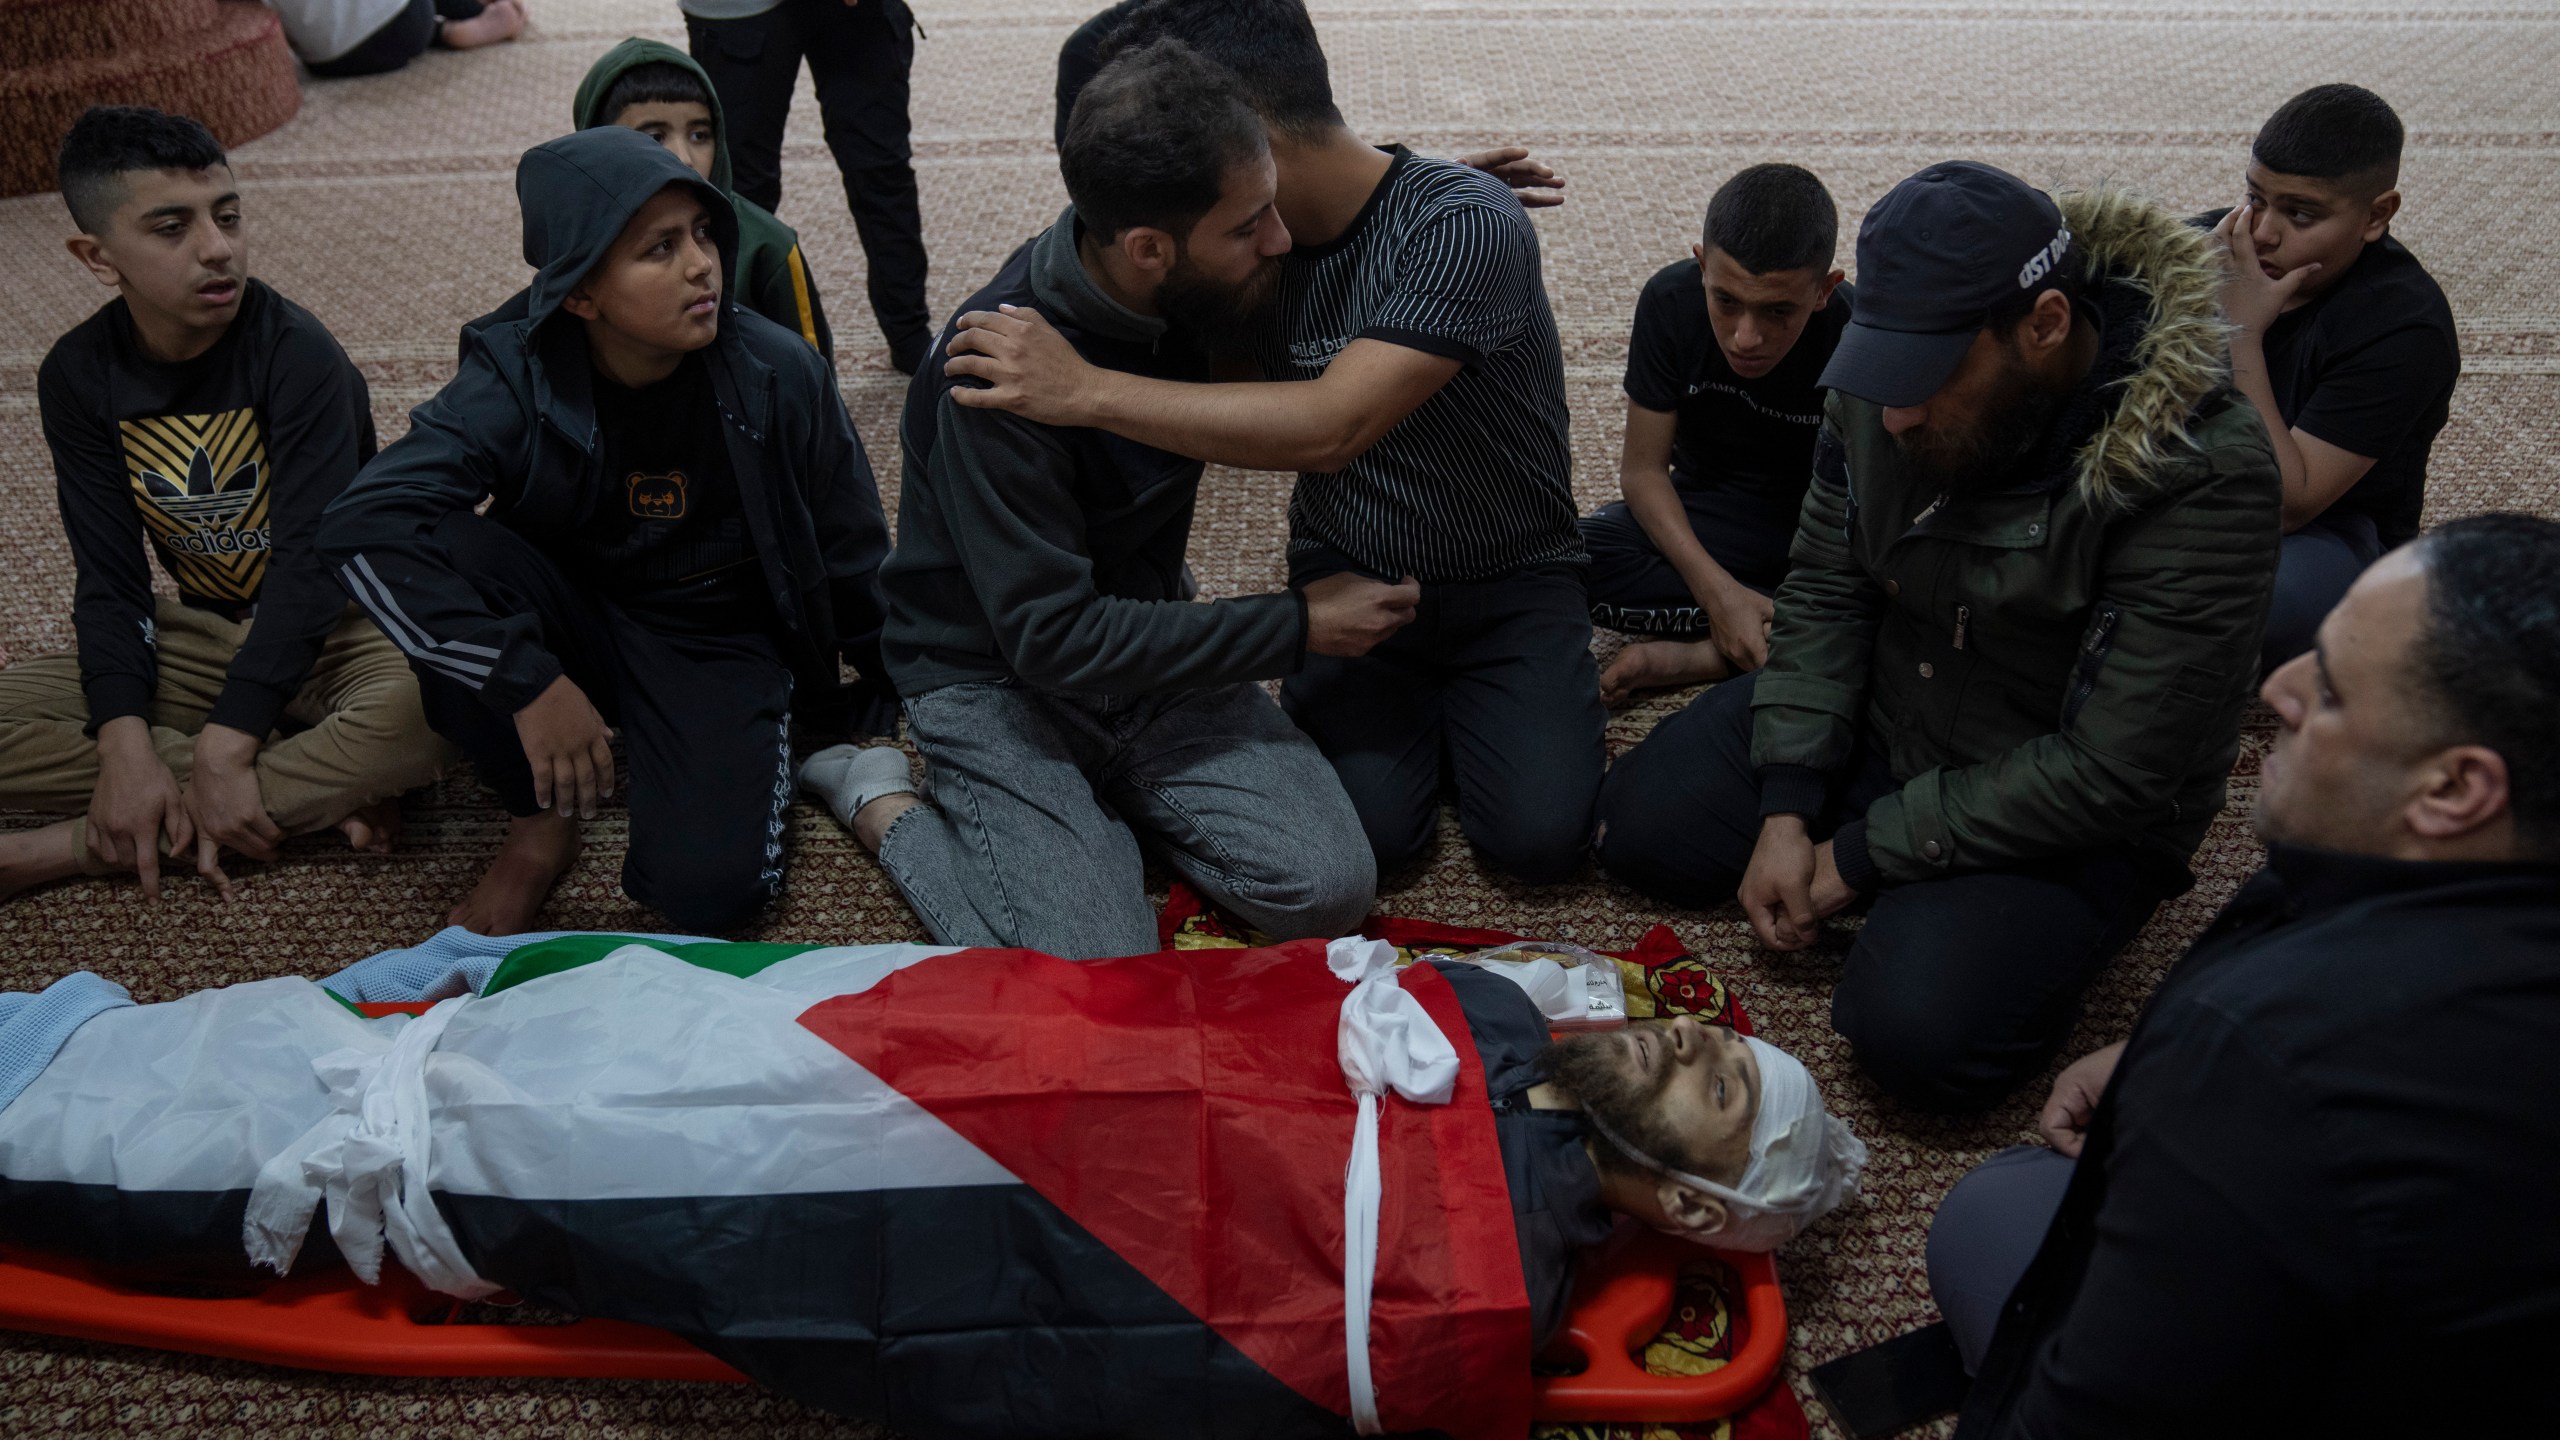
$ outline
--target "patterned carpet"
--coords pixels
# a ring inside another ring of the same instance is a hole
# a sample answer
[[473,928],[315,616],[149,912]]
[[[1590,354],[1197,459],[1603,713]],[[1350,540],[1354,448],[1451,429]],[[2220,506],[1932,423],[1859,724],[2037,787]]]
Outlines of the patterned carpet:
[[[2402,236],[2440,278],[2462,323],[2466,373],[2436,459],[2430,519],[2504,506],[2560,513],[2560,294],[2531,266],[2560,217],[2560,143],[2548,86],[2560,59],[2560,14],[2546,3],[2421,5],[2411,0],[2324,0],[2279,8],[2205,0],[1730,0],[1714,5],[1665,0],[1341,0],[1316,6],[1344,110],[1365,135],[1440,153],[1523,140],[1570,176],[1572,203],[1540,217],[1548,282],[1567,348],[1579,492],[1588,505],[1614,495],[1625,327],[1641,280],[1684,252],[1715,183],[1743,163],[1784,157],[1814,166],[1855,218],[1889,183],[1932,159],[1983,157],[2047,185],[2123,182],[2189,211],[2230,199],[2255,124],[2284,97],[2313,82],[2353,78],[2393,100],[2410,126]],[[522,283],[510,173],[519,150],[560,130],[582,69],[627,32],[682,40],[672,0],[534,0],[527,38],[491,51],[434,54],[388,78],[311,83],[299,118],[238,153],[260,274],[329,322],[368,375],[386,440],[450,371],[454,328]],[[1796,1325],[1789,1374],[1931,1319],[1921,1248],[1934,1201],[1972,1162],[2030,1135],[2036,1090],[1982,1121],[1954,1125],[1891,1111],[1852,1075],[1823,1018],[1839,951],[1793,960],[1758,954],[1735,910],[1668,914],[1600,878],[1526,889],[1481,873],[1451,830],[1436,858],[1393,884],[1385,904],[1406,915],[1624,946],[1663,919],[1734,978],[1765,1032],[1806,1058],[1874,1151],[1867,1196],[1792,1247],[1782,1264]],[[666,1384],[405,1381],[311,1376],[30,1337],[0,1336],[0,1434],[679,1436],[845,1434],[858,1429],[746,1390]],[[433,930],[497,840],[499,815],[460,780],[413,799],[403,853],[377,860],[314,839],[250,876],[229,908],[190,882],[154,906],[128,885],[73,883],[0,906],[0,989],[34,988],[70,968],[93,967],[150,1000],[267,975],[318,973]],[[1047,138],[1054,47],[1084,11],[1074,0],[920,0],[916,142],[936,307],[951,306],[1063,203]],[[70,579],[33,400],[33,374],[50,340],[105,297],[62,253],[57,199],[0,201],[0,250],[26,266],[0,307],[0,549],[13,575],[0,640],[19,657],[67,647]],[[904,388],[861,308],[861,260],[805,88],[786,160],[785,216],[799,226],[839,330],[844,391],[894,500],[893,413]],[[2168,906],[2093,993],[2074,1055],[2121,1036],[2163,969],[2258,861],[2246,824],[2268,721],[2261,715],[2191,894]],[[777,940],[882,941],[923,937],[876,867],[822,813],[802,808],[789,892],[756,933]],[[1286,478],[1221,472],[1206,487],[1191,559],[1213,594],[1277,584]],[[626,928],[646,923],[615,887],[621,815],[612,814],[546,915],[558,927]],[[1676,698],[1621,716],[1611,744],[1631,744]]]

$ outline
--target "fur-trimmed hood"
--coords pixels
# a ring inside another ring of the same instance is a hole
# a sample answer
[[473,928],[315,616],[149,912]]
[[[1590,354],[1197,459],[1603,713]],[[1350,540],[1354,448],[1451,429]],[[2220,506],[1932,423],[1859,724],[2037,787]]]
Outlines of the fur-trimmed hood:
[[2101,509],[2133,503],[2157,485],[2166,466],[2194,448],[2188,424],[2199,403],[2229,379],[2228,330],[2220,311],[2221,263],[2212,250],[2211,237],[2162,206],[2128,190],[2062,192],[2054,196],[2066,223],[2086,253],[2092,285],[2129,285],[2148,297],[2147,324],[2135,346],[2131,372],[2114,384],[2119,396],[2111,414],[2073,456],[2078,488],[2085,500]]

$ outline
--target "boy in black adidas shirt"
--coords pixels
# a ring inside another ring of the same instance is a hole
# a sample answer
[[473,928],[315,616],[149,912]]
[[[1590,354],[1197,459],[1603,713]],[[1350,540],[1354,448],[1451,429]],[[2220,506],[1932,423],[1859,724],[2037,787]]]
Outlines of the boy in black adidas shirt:
[[[626,742],[631,823],[622,887],[685,931],[728,929],[774,893],[781,879],[793,719],[868,733],[894,724],[894,697],[880,677],[876,575],[887,537],[872,473],[823,359],[803,338],[730,300],[737,229],[727,196],[642,132],[606,125],[531,149],[517,169],[526,254],[539,268],[527,292],[464,329],[461,370],[327,512],[320,541],[341,582],[411,657],[434,726],[461,746],[513,816],[506,844],[451,921],[484,934],[523,932],[579,850],[579,823],[614,786],[613,734]],[[845,687],[838,659],[853,662],[863,683]]]
[[[0,805],[73,813],[72,820],[0,838],[0,895],[77,873],[136,872],[155,898],[161,857],[194,854],[198,871],[229,894],[221,849],[269,860],[284,837],[337,826],[361,849],[386,850],[397,827],[397,794],[436,777],[446,751],[425,724],[415,684],[398,652],[332,583],[313,542],[320,514],[375,448],[366,383],[318,320],[247,273],[243,206],[222,148],[197,121],[142,108],[100,107],[83,114],[62,144],[58,184],[81,232],[67,243],[74,257],[119,295],[58,341],[40,368],[37,391],[75,570],[77,655],[42,658],[0,672]],[[148,550],[175,583],[178,599],[155,601]]]
[[1837,236],[1837,206],[1816,176],[1798,166],[1763,163],[1732,176],[1713,196],[1693,261],[1668,265],[1648,282],[1637,304],[1624,386],[1629,404],[1621,465],[1624,499],[1584,519],[1593,623],[1631,636],[1601,679],[1604,698],[1620,703],[1638,688],[1689,685],[1757,668],[1765,659],[1773,593],[1784,576],[1823,415],[1819,377],[1851,315],[1851,291],[1832,262]]
[[2232,326],[2233,383],[2260,411],[2283,473],[2285,534],[2261,663],[2267,672],[2309,649],[2318,626],[2365,566],[2419,532],[2431,443],[2446,423],[2461,364],[2456,329],[2445,294],[2412,253],[2388,232],[2400,208],[2401,122],[2382,98],[2358,86],[2328,83],[2298,94],[2271,116],[2253,141],[2241,207],[2205,218],[2229,249],[2223,306]]

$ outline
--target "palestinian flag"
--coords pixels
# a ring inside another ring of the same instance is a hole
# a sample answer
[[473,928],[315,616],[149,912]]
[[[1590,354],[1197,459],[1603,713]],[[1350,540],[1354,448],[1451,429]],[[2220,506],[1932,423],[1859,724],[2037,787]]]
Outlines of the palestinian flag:
[[[784,1394],[920,1436],[1321,1436],[1349,1431],[1342,1284],[1342,1183],[1357,1111],[1335,1057],[1342,995],[1319,942],[1072,963],[1021,951],[631,945],[608,937],[519,949],[478,998],[454,1004],[415,1066],[425,1124],[374,1148],[424,1147],[427,1228],[441,1226],[470,1272],[540,1304],[673,1329]],[[342,1136],[400,1084],[402,1019],[364,1021],[307,981],[268,981],[93,1018],[0,1116],[0,1238],[170,1277],[240,1277],[242,1215],[265,1170],[268,1196],[368,1150]],[[1370,1353],[1385,1428],[1518,1437],[1528,1429],[1530,1330],[1507,1188],[1467,1022],[1449,982],[1425,965],[1403,977],[1462,1059],[1452,1104],[1381,1107],[1382,1210]]]

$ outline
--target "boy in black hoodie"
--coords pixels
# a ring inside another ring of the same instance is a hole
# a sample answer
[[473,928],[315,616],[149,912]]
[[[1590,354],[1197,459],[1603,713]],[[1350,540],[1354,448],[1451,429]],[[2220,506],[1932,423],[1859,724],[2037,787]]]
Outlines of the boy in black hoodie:
[[[0,838],[0,897],[72,874],[138,873],[146,895],[157,898],[160,858],[194,855],[199,873],[230,895],[221,849],[269,860],[284,837],[337,827],[360,849],[387,850],[398,825],[397,794],[436,778],[449,752],[427,728],[415,683],[396,649],[332,584],[313,540],[322,511],[375,450],[366,382],[319,320],[247,273],[246,221],[236,181],[217,140],[196,120],[138,107],[93,107],[72,126],[58,160],[59,185],[80,231],[67,248],[116,297],[58,340],[40,368],[36,389],[75,571],[77,654],[37,658],[0,672],[0,803],[74,817]],[[156,554],[178,597],[154,600],[150,555]]]
[[[612,724],[625,739],[631,770],[626,892],[687,930],[723,930],[773,894],[780,881],[792,714],[868,730],[895,720],[877,659],[879,612],[873,582],[887,539],[869,463],[821,358],[801,337],[727,301],[737,228],[726,196],[641,132],[606,126],[527,151],[517,175],[526,257],[539,271],[525,295],[464,330],[461,370],[327,512],[320,541],[341,582],[410,656],[435,727],[460,744],[515,817],[505,847],[452,922],[489,935],[525,931],[578,848],[577,824],[613,786]],[[840,653],[863,677],[850,691],[839,682]]]

